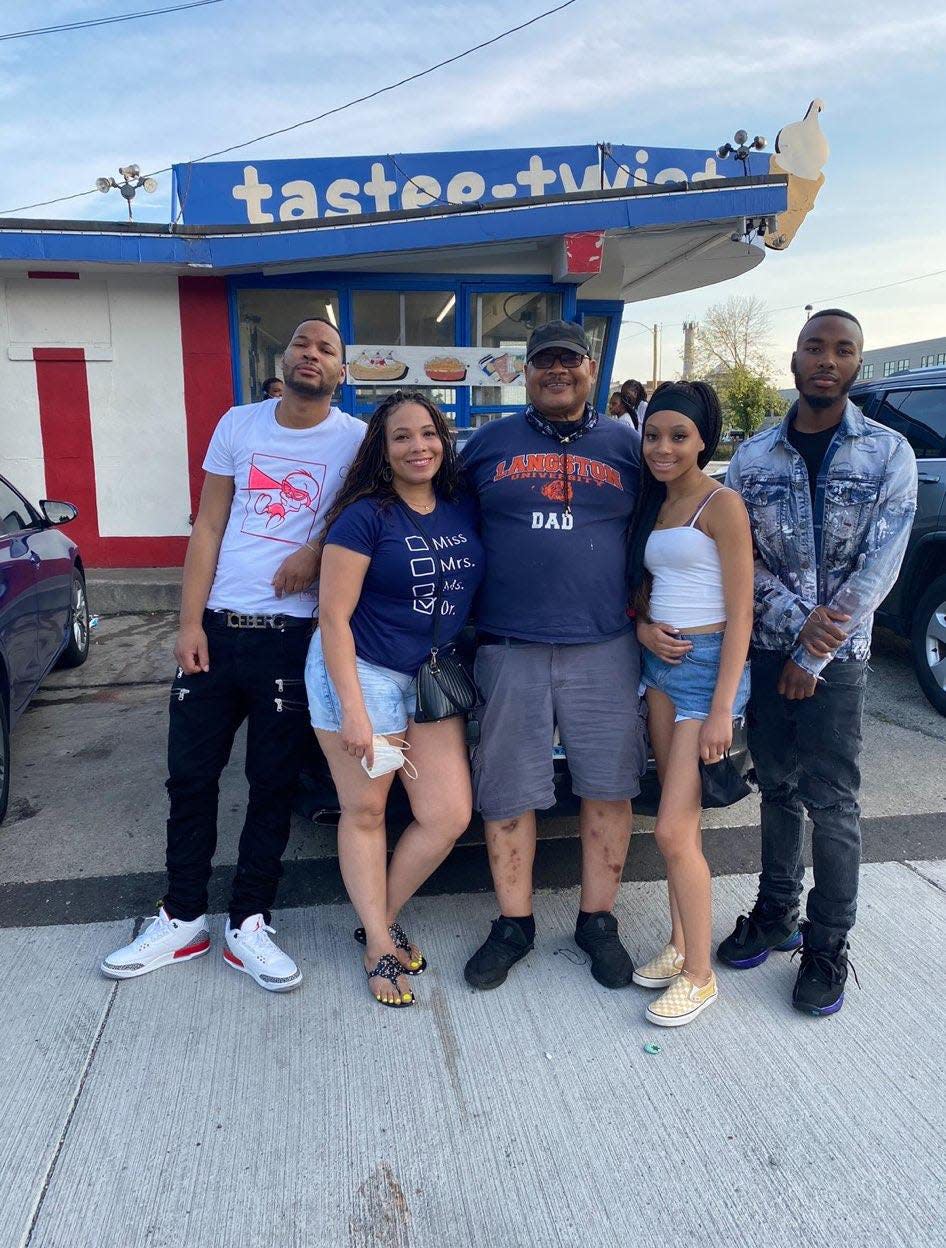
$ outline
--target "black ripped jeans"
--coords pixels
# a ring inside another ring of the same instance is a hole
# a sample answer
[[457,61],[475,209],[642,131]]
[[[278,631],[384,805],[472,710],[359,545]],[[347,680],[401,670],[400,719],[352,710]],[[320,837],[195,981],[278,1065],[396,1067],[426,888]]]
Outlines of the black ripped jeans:
[[812,853],[814,882],[807,899],[807,916],[811,924],[811,945],[830,948],[854,926],[861,851],[859,794],[862,715],[866,684],[866,663],[860,660],[832,661],[823,670],[815,694],[809,699],[789,701],[777,692],[777,683],[787,656],[775,652],[753,650],[751,657],[751,693],[748,711],[748,741],[761,791],[762,867],[759,896],[780,905],[797,906],[805,877],[802,852],[806,808],[813,824]]
[[219,778],[230,757],[235,734],[245,719],[248,723],[245,768],[249,794],[229,912],[234,927],[258,912],[268,923],[281,873],[281,859],[288,841],[292,803],[303,756],[311,735],[304,687],[304,667],[310,636],[309,628],[263,629],[229,629],[214,613],[206,612],[203,620],[209,643],[209,672],[177,676],[171,688],[168,751],[167,867],[169,884],[163,905],[171,916],[188,922],[206,913],[213,854],[216,848]]

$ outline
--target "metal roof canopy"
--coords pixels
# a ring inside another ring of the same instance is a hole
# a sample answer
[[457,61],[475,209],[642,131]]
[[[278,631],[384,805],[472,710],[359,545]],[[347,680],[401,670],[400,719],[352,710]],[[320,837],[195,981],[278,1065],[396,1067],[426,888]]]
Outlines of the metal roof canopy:
[[127,222],[110,223],[0,219],[0,269],[62,266],[135,272],[221,275],[261,271],[269,276],[304,271],[448,272],[492,275],[551,272],[556,245],[567,233],[602,232],[605,237],[601,272],[581,285],[582,298],[644,300],[722,281],[753,268],[763,259],[763,249],[741,240],[746,220],[777,216],[787,205],[787,177],[780,175],[756,176],[541,197],[511,202],[430,207],[397,212],[247,226],[193,227]]

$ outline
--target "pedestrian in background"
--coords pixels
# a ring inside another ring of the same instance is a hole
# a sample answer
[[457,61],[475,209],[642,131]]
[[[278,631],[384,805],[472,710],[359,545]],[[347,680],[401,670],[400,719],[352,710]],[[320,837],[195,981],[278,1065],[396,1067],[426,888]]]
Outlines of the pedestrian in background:
[[485,835],[500,912],[487,939],[465,965],[467,983],[484,990],[503,984],[511,967],[534,947],[532,876],[536,845],[535,810],[554,806],[553,736],[556,725],[566,748],[574,793],[581,798],[582,888],[574,939],[591,957],[592,975],[615,989],[630,984],[634,966],[620,940],[614,907],[631,834],[631,799],[638,795],[646,757],[639,708],[640,651],[627,612],[626,543],[639,483],[639,435],[625,423],[601,418],[589,402],[596,370],[589,341],[579,324],[556,321],[535,328],[527,344],[525,377],[529,404],[524,411],[477,428],[465,446],[462,461],[479,502],[487,570],[478,601],[476,679],[483,701],[479,712],[481,739],[473,754],[475,804],[484,817]]
[[608,413],[612,418],[619,420],[627,418],[626,410],[622,401],[620,391],[615,391],[609,396]]
[[636,596],[638,641],[642,644],[649,730],[662,790],[654,834],[667,866],[671,932],[663,952],[633,973],[636,984],[666,991],[646,1009],[646,1019],[663,1027],[690,1023],[718,999],[711,963],[711,876],[701,845],[701,765],[720,762],[731,746],[734,720],[743,718],[749,693],[748,651],[753,619],[751,535],[745,506],[738,494],[717,484],[704,470],[716,450],[721,430],[721,410],[715,391],[708,384],[679,382],[659,386],[647,407],[642,430],[642,481],[631,540],[629,563],[631,590]]
[[318,547],[325,515],[364,437],[365,424],[331,406],[331,398],[345,371],[345,349],[336,327],[318,317],[299,324],[284,355],[285,396],[230,409],[216,426],[204,462],[205,480],[184,566],[180,625],[175,647],[178,670],[171,689],[168,747],[167,891],[156,918],[128,945],[110,954],[100,966],[106,976],[120,980],[191,960],[209,951],[208,886],[217,836],[218,783],[241,723],[248,721],[245,767],[250,792],[225,930],[224,960],[271,993],[295,989],[303,978],[294,961],[271,940],[271,916],[290,828],[291,806],[308,733],[304,691],[304,664],[317,601],[311,588],[318,573]]
[[620,393],[621,401],[628,418],[636,429],[640,428],[647,407],[646,390],[642,383],[634,379],[629,379],[623,383]]
[[[866,418],[847,395],[861,368],[863,334],[857,318],[837,308],[812,314],[802,329],[790,362],[799,398],[779,425],[751,438],[734,453],[726,483],[743,494],[757,551],[748,742],[761,788],[762,869],[756,903],[719,947],[718,957],[730,966],[747,969],[763,962],[772,950],[803,948],[792,999],[798,1009],[813,1015],[829,1015],[842,1008],[848,969],[848,934],[855,922],[861,845],[859,810],[861,729],[873,615],[894,584],[904,556],[916,509],[917,471],[914,453],[904,436]],[[806,808],[812,821],[813,886],[807,896],[807,921],[797,928],[805,865],[802,857]]]
[[[348,894],[363,926],[354,937],[366,946],[364,967],[372,994],[384,1005],[401,1008],[415,1003],[406,976],[420,973],[427,963],[397,922],[403,906],[448,854],[471,820],[471,783],[463,715],[426,723],[416,723],[417,671],[433,650],[446,654],[465,625],[483,573],[483,548],[478,536],[475,503],[462,491],[452,437],[442,413],[422,391],[395,392],[381,403],[369,421],[364,443],[328,516],[320,581],[320,621],[310,647],[306,676],[311,721],[331,769],[341,808],[338,836],[339,863]],[[385,811],[393,776],[403,765],[414,819],[400,837],[388,866]]]
[[282,397],[284,390],[284,383],[280,378],[273,376],[265,380],[262,385],[261,390],[262,399],[274,398],[278,398]]

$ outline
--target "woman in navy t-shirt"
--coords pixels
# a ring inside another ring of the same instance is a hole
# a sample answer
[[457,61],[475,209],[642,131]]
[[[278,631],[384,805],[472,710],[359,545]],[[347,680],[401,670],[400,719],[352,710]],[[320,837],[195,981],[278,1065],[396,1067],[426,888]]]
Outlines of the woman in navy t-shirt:
[[[427,963],[396,922],[400,909],[446,857],[471,816],[471,787],[463,717],[415,725],[416,672],[432,651],[435,610],[439,617],[438,648],[449,646],[465,625],[485,568],[475,503],[462,493],[452,438],[442,413],[423,393],[396,391],[378,406],[343,487],[327,516],[319,588],[319,628],[312,640],[305,672],[311,721],[330,767],[340,800],[339,861],[346,888],[363,925],[354,936],[367,946],[364,962],[371,992],[385,1005],[403,1007],[414,1003],[406,976],[420,973]],[[399,760],[390,747],[405,748],[410,778],[405,785],[414,815],[388,863],[384,810],[395,770],[370,775]]]

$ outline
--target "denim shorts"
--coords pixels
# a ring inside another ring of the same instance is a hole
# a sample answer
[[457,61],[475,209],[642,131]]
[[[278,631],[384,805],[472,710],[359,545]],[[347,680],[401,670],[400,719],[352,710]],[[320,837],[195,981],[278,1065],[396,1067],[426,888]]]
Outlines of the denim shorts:
[[[356,669],[367,713],[375,733],[382,735],[403,734],[416,709],[416,679],[409,675],[371,663],[356,657]],[[337,692],[327,670],[323,655],[321,633],[318,629],[311,638],[305,668],[305,681],[312,728],[334,732],[340,732],[342,712]]]
[[[643,650],[642,688],[652,688],[662,691],[673,703],[676,711],[675,722],[683,720],[704,720],[709,716],[718,676],[724,631],[713,633],[679,633],[679,639],[692,642],[692,648],[678,665],[667,663],[648,650]],[[733,706],[733,719],[744,719],[750,689],[750,669],[747,661],[741,677]]]

